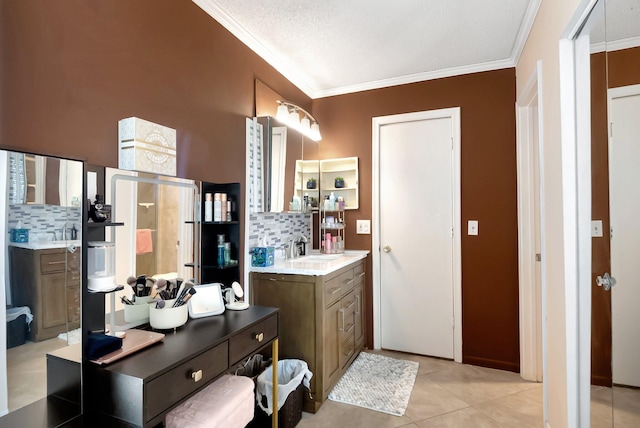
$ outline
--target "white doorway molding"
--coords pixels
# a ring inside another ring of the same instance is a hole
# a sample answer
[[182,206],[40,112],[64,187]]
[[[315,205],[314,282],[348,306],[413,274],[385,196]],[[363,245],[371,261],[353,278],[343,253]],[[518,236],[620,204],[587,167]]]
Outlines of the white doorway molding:
[[517,118],[518,226],[519,282],[520,360],[520,372],[523,379],[541,382],[546,375],[546,324],[542,322],[546,317],[545,258],[541,250],[545,247],[544,238],[545,234],[544,209],[543,145],[542,106],[542,63],[538,61],[535,69],[517,99],[516,106]]

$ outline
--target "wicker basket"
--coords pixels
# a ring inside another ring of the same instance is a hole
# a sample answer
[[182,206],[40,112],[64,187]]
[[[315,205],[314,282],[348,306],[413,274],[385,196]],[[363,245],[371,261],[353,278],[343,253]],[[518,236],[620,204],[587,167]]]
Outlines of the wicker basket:
[[[304,400],[305,387],[301,383],[287,398],[285,402],[278,411],[278,428],[295,428],[301,419]],[[254,420],[246,426],[249,428],[266,428],[272,426],[271,415],[268,415],[256,404]],[[262,404],[266,406],[266,402]]]

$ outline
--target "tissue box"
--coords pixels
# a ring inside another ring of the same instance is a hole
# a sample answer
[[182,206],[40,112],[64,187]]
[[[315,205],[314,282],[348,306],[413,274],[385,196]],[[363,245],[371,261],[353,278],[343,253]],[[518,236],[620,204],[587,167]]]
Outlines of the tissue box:
[[118,125],[119,155],[118,157],[120,169],[175,176],[176,172],[176,130],[148,121],[134,117],[119,120]]
[[15,228],[10,230],[10,240],[11,242],[20,243],[25,243],[29,241],[29,229],[15,229]]
[[274,247],[253,247],[251,250],[251,265],[254,267],[266,267],[274,265],[274,255],[275,251]]

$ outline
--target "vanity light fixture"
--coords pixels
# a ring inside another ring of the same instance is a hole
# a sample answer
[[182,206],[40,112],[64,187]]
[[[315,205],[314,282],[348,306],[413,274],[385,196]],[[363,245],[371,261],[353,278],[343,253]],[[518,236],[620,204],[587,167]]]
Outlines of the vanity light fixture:
[[[277,109],[276,119],[280,122],[295,129],[314,141],[320,141],[322,138],[320,132],[319,126],[316,120],[311,114],[301,107],[293,103],[286,101],[278,100],[279,105]],[[300,120],[300,112],[302,112],[304,116]]]

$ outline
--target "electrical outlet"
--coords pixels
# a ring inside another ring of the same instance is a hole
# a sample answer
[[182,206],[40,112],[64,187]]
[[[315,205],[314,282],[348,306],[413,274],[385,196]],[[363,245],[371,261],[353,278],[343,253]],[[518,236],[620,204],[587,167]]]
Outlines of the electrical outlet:
[[371,232],[370,224],[370,220],[357,220],[356,223],[356,233],[359,234],[370,234]]
[[468,223],[468,235],[478,235],[478,221],[476,220],[469,220]]

